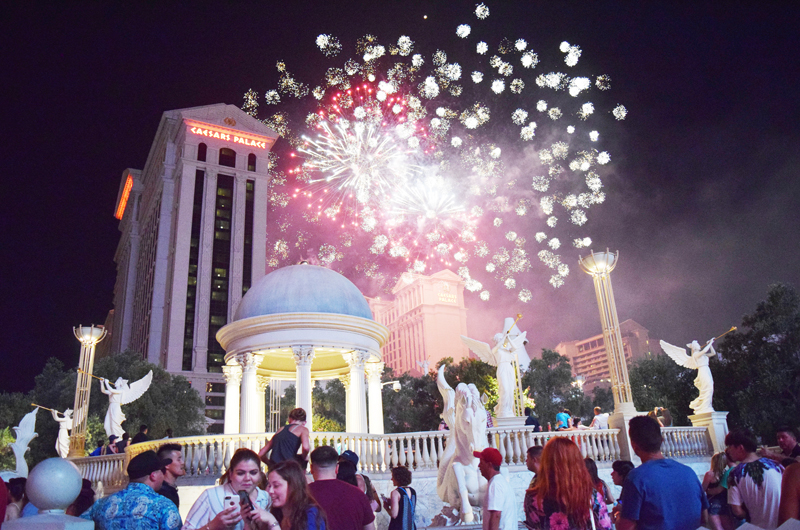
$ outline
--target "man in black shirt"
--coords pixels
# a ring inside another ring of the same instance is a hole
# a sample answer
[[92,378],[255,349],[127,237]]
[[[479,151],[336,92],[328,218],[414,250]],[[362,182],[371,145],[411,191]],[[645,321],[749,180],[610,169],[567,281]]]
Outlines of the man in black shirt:
[[171,463],[164,469],[164,480],[161,487],[158,491],[159,494],[169,499],[179,508],[179,497],[176,484],[177,478],[186,474],[185,465],[183,456],[181,452],[181,446],[178,444],[164,444],[159,449],[157,454],[159,459],[171,459]]
[[148,426],[143,424],[139,427],[139,432],[132,438],[131,444],[135,444],[148,441],[151,439],[147,436],[148,430]]
[[765,446],[759,451],[760,455],[782,464],[785,467],[795,463],[800,462],[800,445],[797,440],[797,432],[789,425],[779,426],[776,432],[776,436],[780,452],[772,452]]

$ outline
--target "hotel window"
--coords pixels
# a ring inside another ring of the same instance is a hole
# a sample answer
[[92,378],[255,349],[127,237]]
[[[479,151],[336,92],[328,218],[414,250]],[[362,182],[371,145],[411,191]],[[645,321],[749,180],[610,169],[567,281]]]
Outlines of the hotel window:
[[228,304],[228,280],[230,271],[231,235],[230,223],[226,221],[231,218],[232,204],[231,198],[234,186],[234,177],[225,175],[217,175],[217,188],[215,209],[216,215],[214,222],[215,227],[212,254],[212,266],[209,272],[213,274],[210,306],[209,310],[208,351],[207,366],[209,372],[221,372],[225,352],[216,340],[216,333],[227,322]]
[[234,150],[227,148],[222,148],[219,152],[219,165],[224,166],[235,168],[236,158],[236,154]]
[[256,171],[256,155],[251,153],[248,156],[247,170],[250,171]]
[[[197,276],[199,257],[199,245],[205,176],[203,171],[197,170],[195,177],[195,185],[193,203],[188,276],[185,315],[184,346],[182,360],[182,369],[187,371],[192,369],[192,362],[194,339],[195,303],[197,287]],[[206,144],[199,144],[204,148]]]
[[207,151],[207,145],[204,143],[200,143],[198,146],[198,153],[197,157],[198,161],[206,161]]

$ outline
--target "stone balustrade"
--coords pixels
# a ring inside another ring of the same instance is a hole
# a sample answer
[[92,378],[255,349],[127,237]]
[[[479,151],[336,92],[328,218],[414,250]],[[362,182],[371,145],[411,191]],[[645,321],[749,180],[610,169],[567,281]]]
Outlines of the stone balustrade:
[[[154,440],[127,447],[125,454],[71,459],[79,468],[83,476],[95,483],[102,481],[107,492],[123,487],[127,480],[125,469],[130,458],[144,451],[153,450],[168,442],[181,445],[188,477],[218,476],[224,473],[233,454],[238,449],[244,447],[258,452],[267,442],[273,433],[259,434],[205,435],[164,440]],[[350,449],[360,455],[359,470],[374,476],[386,473],[395,465],[404,465],[416,471],[437,469],[444,449],[448,431],[434,431],[392,434],[310,433],[311,448],[323,445],[333,446],[340,452]],[[617,429],[549,432],[534,432],[532,427],[497,427],[488,429],[488,444],[500,451],[508,465],[524,465],[528,448],[535,445],[542,446],[552,437],[569,437],[579,446],[584,457],[589,457],[600,463],[610,463],[616,460],[630,457],[621,451]],[[670,427],[661,429],[664,436],[663,452],[665,456],[673,458],[704,457],[712,453],[707,427]]]
[[495,427],[488,429],[490,446],[498,449],[506,462],[510,465],[525,465],[527,449],[532,446],[543,446],[550,439],[554,437],[567,437],[573,440],[581,450],[583,456],[591,458],[599,462],[612,462],[622,457],[618,440],[619,429],[588,430],[545,432],[534,432],[532,427],[517,427],[509,428]]
[[709,436],[707,427],[665,427],[661,429],[663,441],[662,444],[662,452],[665,457],[676,459],[688,457],[704,457],[713,454],[713,447]]
[[129,459],[127,454],[115,454],[103,456],[78,458],[69,459],[78,467],[82,477],[93,482],[93,487],[97,488],[98,482],[102,482],[103,488],[106,492],[112,492],[125,487],[128,481],[126,470]]

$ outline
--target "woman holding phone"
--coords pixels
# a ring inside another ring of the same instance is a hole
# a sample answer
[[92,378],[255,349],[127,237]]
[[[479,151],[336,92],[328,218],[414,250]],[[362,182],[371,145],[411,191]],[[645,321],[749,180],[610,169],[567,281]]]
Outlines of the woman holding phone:
[[265,530],[269,529],[267,520],[269,516],[268,511],[271,505],[271,499],[265,492],[257,487],[261,477],[261,465],[259,457],[255,452],[245,448],[240,448],[233,455],[227,470],[220,480],[221,485],[207,489],[201,494],[188,513],[182,530]]

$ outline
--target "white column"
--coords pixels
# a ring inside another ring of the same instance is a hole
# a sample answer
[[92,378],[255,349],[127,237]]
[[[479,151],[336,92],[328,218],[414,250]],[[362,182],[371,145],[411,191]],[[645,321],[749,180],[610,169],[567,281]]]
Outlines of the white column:
[[346,419],[352,417],[351,408],[350,383],[350,374],[346,374],[339,377],[345,389],[346,402],[346,406],[345,411]]
[[225,401],[224,430],[224,434],[238,434],[240,425],[240,386],[242,379],[242,367],[239,365],[227,365],[222,367],[226,382]]
[[369,357],[369,353],[365,350],[356,350],[342,355],[350,367],[350,401],[351,405],[346,422],[346,432],[364,433],[368,432],[366,408],[366,400],[364,380],[365,374],[365,362]]
[[257,432],[266,432],[266,399],[265,392],[270,380],[265,376],[257,376],[257,384],[258,414],[256,424]]
[[296,408],[301,408],[305,410],[306,414],[306,427],[311,431],[313,426],[312,415],[312,394],[311,365],[315,355],[313,346],[292,346],[293,355],[296,365]]
[[213,250],[217,179],[217,175],[206,171],[204,185],[205,185],[201,221],[200,247],[198,257],[197,283],[195,305],[194,341],[192,369],[196,372],[207,372],[208,341],[212,276],[212,256]]
[[384,434],[384,423],[382,401],[382,389],[381,378],[385,365],[383,362],[367,362],[365,366],[368,384],[369,425],[369,434]]
[[241,403],[240,418],[240,433],[257,433],[258,398],[257,379],[257,368],[261,363],[263,355],[250,352],[237,355],[237,360],[242,367]]

